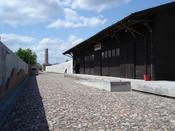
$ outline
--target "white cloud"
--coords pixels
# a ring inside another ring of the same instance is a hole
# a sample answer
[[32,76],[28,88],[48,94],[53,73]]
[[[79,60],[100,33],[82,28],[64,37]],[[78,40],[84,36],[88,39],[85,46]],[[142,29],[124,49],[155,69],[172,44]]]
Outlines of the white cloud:
[[[104,23],[106,19],[99,17],[90,17],[80,16],[74,11],[71,9],[77,10],[81,9],[86,10],[94,10],[99,12],[107,8],[110,8],[123,3],[127,3],[132,0],[32,0],[34,1],[28,0],[0,0],[0,16],[1,20],[0,23],[10,24],[10,25],[14,26],[30,24],[36,23],[47,22],[47,23],[52,21],[53,23],[48,26],[51,28],[63,27],[66,28],[70,28],[87,27],[85,26],[93,27],[99,24],[99,25]],[[63,17],[61,16],[65,16],[63,20],[58,18]],[[78,18],[76,22],[75,18]]]
[[15,26],[19,24],[26,24],[31,23],[44,22],[56,17],[63,11],[62,7],[59,4],[57,0],[33,0],[35,1],[27,0],[0,0],[0,16],[1,20],[0,23],[6,23]]
[[70,35],[70,37],[68,39],[68,43],[70,43],[74,46],[82,42],[84,40],[82,38],[78,38],[78,37],[74,35]]
[[58,50],[58,49],[62,50],[65,48],[63,47],[62,46],[62,41],[58,39],[52,38],[53,39],[49,38],[43,38],[40,42],[39,40],[38,46],[37,44],[36,50],[41,51],[39,50],[44,50],[46,48],[50,48]]
[[23,42],[27,42],[28,43],[34,40],[34,38],[29,36],[24,36],[10,33],[10,34],[3,33],[2,35],[1,33],[1,36],[2,40],[7,42],[9,41],[13,41],[16,42],[14,41]]
[[103,25],[106,21],[107,20],[102,17],[104,16],[93,17],[89,17],[79,16],[76,11],[66,8],[65,10],[65,14],[64,19],[58,19],[58,20],[54,22],[49,25],[48,24],[48,28],[72,28],[87,27],[94,27],[98,25]]
[[67,41],[61,40],[63,39],[53,38],[44,38],[40,40],[37,39],[29,36],[25,36],[14,34],[7,34],[3,33],[5,34],[0,34],[2,38],[2,42],[13,51],[17,51],[19,48],[23,48],[24,49],[28,48],[32,49],[36,53],[38,57],[38,61],[39,63],[43,63],[44,61],[44,49],[48,48],[49,50],[49,62],[52,63],[64,62],[64,61],[69,58],[61,54],[63,53],[63,52],[76,44],[77,44],[84,40],[74,35],[70,35]]
[[36,39],[32,37],[28,36],[19,35],[15,34],[11,34],[13,33],[9,34],[3,33],[4,34],[0,34],[1,36],[2,42],[3,42],[9,47],[10,47],[11,50],[16,51],[20,48],[33,48],[35,45]]
[[79,9],[90,10],[94,10],[98,12],[100,12],[105,9],[120,5],[120,4],[124,4],[129,2],[132,0],[64,0],[64,3],[63,4],[73,8],[74,9]]

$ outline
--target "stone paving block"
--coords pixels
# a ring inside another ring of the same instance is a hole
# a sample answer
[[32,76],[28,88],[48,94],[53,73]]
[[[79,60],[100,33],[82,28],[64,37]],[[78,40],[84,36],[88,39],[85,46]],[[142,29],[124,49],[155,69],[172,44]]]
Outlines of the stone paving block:
[[21,95],[12,111],[9,115],[6,122],[1,130],[22,130],[43,130],[41,131],[58,130],[67,129],[71,131],[80,131],[86,129],[86,131],[96,131],[100,130],[111,131],[119,130],[136,131],[148,130],[165,131],[165,130],[172,131],[175,129],[174,120],[175,122],[175,99],[163,97],[155,95],[132,91],[130,92],[111,92],[76,83],[74,79],[70,78],[66,78],[60,74],[46,74],[41,74],[35,78],[31,76],[30,83],[23,89],[23,94]]

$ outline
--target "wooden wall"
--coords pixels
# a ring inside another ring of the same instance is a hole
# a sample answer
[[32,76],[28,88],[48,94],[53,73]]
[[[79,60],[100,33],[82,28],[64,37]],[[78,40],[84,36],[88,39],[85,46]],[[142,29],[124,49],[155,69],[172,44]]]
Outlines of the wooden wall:
[[86,51],[86,53],[81,53],[81,55],[78,55],[74,56],[75,61],[74,64],[75,68],[80,66],[79,73],[82,74],[90,74],[107,76],[111,76],[127,78],[132,78],[143,79],[143,78],[145,71],[145,59],[146,55],[145,51],[144,38],[139,36],[138,40],[134,39],[129,32],[125,32],[123,31],[117,36],[118,40],[114,37],[106,37],[105,39],[101,40],[102,45],[102,49],[97,51],[94,51],[94,47],[90,46]]
[[164,10],[157,15],[155,22],[156,20],[155,26],[153,32],[153,42],[155,50],[155,78],[158,80],[175,80],[175,59],[174,61],[175,53],[175,12],[175,8],[172,7]]

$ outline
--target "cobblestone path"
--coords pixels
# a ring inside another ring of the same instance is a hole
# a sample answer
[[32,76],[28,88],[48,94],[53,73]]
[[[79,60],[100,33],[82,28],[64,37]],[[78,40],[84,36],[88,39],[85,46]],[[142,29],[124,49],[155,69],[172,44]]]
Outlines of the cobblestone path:
[[112,130],[116,131],[123,130],[135,131],[140,130],[149,130],[162,131],[166,130],[171,131],[175,130],[175,99],[168,98],[154,95],[141,93],[137,92],[110,92],[104,91],[89,87],[84,86],[76,83],[70,78],[65,78],[61,75],[55,74],[41,74],[35,78],[36,77],[31,77],[28,83],[24,89],[22,94],[19,98],[15,106],[12,111],[9,115],[7,121],[4,125],[2,130],[17,131],[24,131],[29,130],[33,131],[37,130],[46,131],[50,130],[61,131],[80,131],[78,130],[87,131],[108,131]]

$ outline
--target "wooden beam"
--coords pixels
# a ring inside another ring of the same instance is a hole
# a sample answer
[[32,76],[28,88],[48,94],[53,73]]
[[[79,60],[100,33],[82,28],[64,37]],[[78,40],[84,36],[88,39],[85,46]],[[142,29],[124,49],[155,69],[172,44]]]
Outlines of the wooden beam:
[[128,27],[129,29],[135,33],[138,33],[136,34],[140,35],[144,37],[144,35],[136,30],[130,27]]
[[114,38],[119,42],[117,43],[121,43],[121,42],[117,35],[115,34],[114,33]]
[[136,39],[136,36],[129,27],[122,22],[120,24],[126,28],[126,30],[127,28],[129,32],[130,32],[134,39],[135,37]]
[[146,22],[147,23],[153,21],[149,19],[132,19],[127,21],[128,22],[141,23],[145,23]]
[[[150,22],[153,20],[145,19],[130,19],[132,20],[127,20],[127,22],[123,24],[125,24],[125,26],[123,26],[120,24],[119,23],[113,26],[114,27],[109,27],[112,29],[108,29],[104,30],[104,32],[99,33],[97,36],[93,37],[87,41],[91,42],[90,43],[99,41],[105,38],[115,34],[120,31],[126,29],[128,29],[131,34],[135,39],[136,37],[135,33],[140,34],[138,35],[144,36],[144,35],[137,31],[133,29],[132,30],[130,26],[132,26],[139,23],[144,23],[142,22],[146,23]],[[149,30],[151,29],[152,30],[149,25],[145,25],[149,28]]]
[[145,27],[150,31],[148,32],[152,32],[152,29],[150,25],[146,22],[144,23]]
[[92,51],[83,50],[82,48],[76,52],[80,52],[81,53],[82,52],[84,54],[88,54]]
[[74,56],[70,54],[68,54],[70,55],[66,54],[65,53],[66,56],[72,58]]

